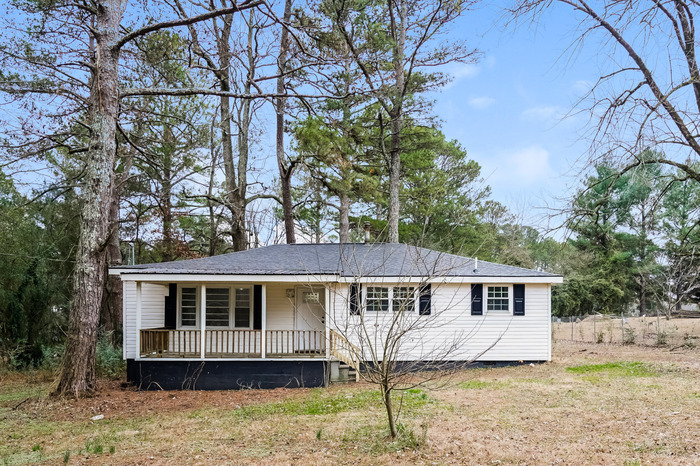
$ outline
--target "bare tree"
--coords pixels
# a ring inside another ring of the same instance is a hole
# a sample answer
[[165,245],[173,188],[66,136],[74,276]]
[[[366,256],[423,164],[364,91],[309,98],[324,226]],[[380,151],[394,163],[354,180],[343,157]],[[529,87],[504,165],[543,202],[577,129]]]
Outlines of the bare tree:
[[[392,391],[420,387],[439,388],[448,385],[455,372],[469,365],[497,344],[507,329],[489,341],[470,341],[481,329],[487,317],[486,312],[467,329],[462,325],[471,303],[470,285],[465,283],[448,283],[447,277],[457,268],[475,261],[406,245],[407,256],[398,257],[403,253],[393,249],[370,246],[359,250],[348,244],[342,251],[343,269],[353,273],[348,287],[340,285],[333,290],[334,312],[327,312],[331,331],[331,354],[353,365],[363,380],[379,386],[387,416],[391,438],[396,437],[398,412],[392,399]],[[405,273],[402,277],[383,278],[390,264],[399,260]],[[440,302],[433,302],[432,298],[438,296]]]
[[[700,138],[697,133],[700,119],[700,73],[697,62],[698,42],[694,19],[699,6],[695,1],[677,0],[624,1],[607,0],[594,5],[582,0],[519,0],[509,10],[515,23],[523,20],[542,21],[547,10],[559,7],[570,10],[573,15],[563,17],[579,18],[579,35],[572,39],[574,49],[586,41],[599,39],[601,43],[601,55],[606,69],[580,103],[581,109],[589,114],[594,124],[591,128],[591,154],[586,161],[589,166],[608,160],[616,160],[623,169],[622,174],[643,164],[663,164],[678,168],[684,180],[700,181],[700,174],[697,163],[700,155]],[[648,159],[644,158],[647,149],[655,150],[655,157]]]

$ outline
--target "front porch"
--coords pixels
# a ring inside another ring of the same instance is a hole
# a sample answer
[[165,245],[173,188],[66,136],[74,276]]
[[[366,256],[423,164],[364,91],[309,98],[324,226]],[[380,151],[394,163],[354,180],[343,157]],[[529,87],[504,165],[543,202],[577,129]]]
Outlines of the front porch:
[[326,334],[324,330],[252,330],[246,329],[204,330],[204,346],[202,346],[202,330],[157,328],[159,329],[140,329],[140,358],[323,358],[327,357],[326,346]]
[[132,342],[131,349],[125,352],[125,358],[160,360],[167,359],[201,360],[211,359],[316,359],[329,357],[330,337],[326,313],[330,305],[331,294],[324,284],[282,283],[256,283],[237,281],[196,281],[190,276],[186,281],[162,283],[135,280],[131,294],[127,285],[125,310],[131,302],[135,311],[130,317],[127,313],[127,328],[131,329],[125,343]]

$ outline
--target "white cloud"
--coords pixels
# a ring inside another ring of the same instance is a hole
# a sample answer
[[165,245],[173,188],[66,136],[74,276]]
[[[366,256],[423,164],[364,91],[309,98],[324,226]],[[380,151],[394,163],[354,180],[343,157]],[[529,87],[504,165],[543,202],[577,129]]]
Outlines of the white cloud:
[[510,151],[501,151],[488,157],[479,157],[475,159],[483,165],[482,173],[488,178],[487,182],[492,188],[495,193],[510,193],[520,189],[529,190],[542,188],[547,185],[548,180],[556,179],[556,173],[550,163],[550,152],[538,144]]
[[468,105],[473,108],[480,110],[485,109],[493,105],[497,101],[491,97],[485,96],[480,96],[478,97],[473,97],[468,100]]
[[578,80],[573,82],[571,86],[571,90],[576,94],[580,96],[586,94],[592,87],[592,82],[587,80]]
[[460,64],[456,65],[451,69],[447,71],[454,79],[455,81],[463,79],[467,79],[475,77],[481,73],[481,67],[475,64]]
[[451,64],[440,70],[452,79],[441,89],[446,90],[454,86],[458,82],[460,81],[474,78],[480,74],[482,69],[479,65],[473,64]]
[[539,120],[539,121],[556,119],[558,120],[564,117],[565,113],[561,109],[560,107],[554,106],[535,106],[527,109],[523,111],[521,115],[524,119],[532,121]]

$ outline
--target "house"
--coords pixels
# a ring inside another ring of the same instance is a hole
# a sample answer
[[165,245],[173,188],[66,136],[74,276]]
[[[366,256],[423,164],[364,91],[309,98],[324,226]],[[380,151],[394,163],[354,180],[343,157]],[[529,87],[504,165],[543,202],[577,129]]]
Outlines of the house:
[[[330,243],[276,245],[199,259],[111,268],[110,273],[120,276],[124,286],[124,357],[127,362],[128,380],[144,388],[177,389],[181,388],[224,389],[248,387],[323,386],[328,383],[330,371],[339,360],[359,370],[365,356],[357,357],[361,326],[379,334],[387,329],[387,319],[398,316],[421,324],[419,334],[409,335],[397,359],[416,361],[433,358],[452,343],[450,361],[547,361],[551,359],[551,284],[562,283],[562,277],[539,271],[491,263],[402,244]],[[458,337],[464,341],[455,346]]]

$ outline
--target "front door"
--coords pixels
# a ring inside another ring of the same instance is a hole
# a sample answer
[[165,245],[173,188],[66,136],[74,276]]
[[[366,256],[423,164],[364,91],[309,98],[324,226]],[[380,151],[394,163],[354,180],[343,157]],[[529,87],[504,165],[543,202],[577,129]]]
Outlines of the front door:
[[296,290],[296,304],[295,327],[296,332],[295,351],[301,354],[320,353],[324,345],[325,317],[325,311],[324,307],[325,299],[325,289],[322,287],[298,287]]

